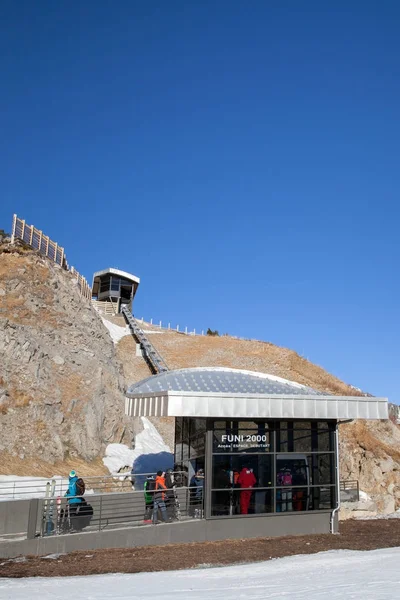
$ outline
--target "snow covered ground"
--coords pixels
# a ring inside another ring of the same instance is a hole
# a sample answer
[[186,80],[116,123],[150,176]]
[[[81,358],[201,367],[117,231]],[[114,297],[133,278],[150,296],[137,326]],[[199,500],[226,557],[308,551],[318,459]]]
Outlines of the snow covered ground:
[[55,495],[63,495],[68,487],[68,478],[64,478],[56,475],[50,478],[24,476],[6,475],[0,475],[0,501],[14,499],[39,498],[45,495],[47,481],[56,480],[56,484]]
[[[33,598],[44,600],[70,600],[72,595],[82,600],[142,600],[158,598],[165,600],[231,600],[235,599],[256,600],[280,599],[301,600],[348,600],[392,600],[399,596],[400,582],[400,547],[366,552],[346,551],[333,551],[312,555],[295,556],[266,562],[215,568],[203,568],[170,572],[146,573],[129,575],[121,574],[90,576],[85,577],[8,579],[0,580],[0,600],[27,600]],[[90,561],[90,554],[86,560]]]
[[122,327],[112,323],[103,317],[101,316],[103,323],[108,330],[113,341],[115,345],[125,336],[130,334],[130,330],[128,325]]

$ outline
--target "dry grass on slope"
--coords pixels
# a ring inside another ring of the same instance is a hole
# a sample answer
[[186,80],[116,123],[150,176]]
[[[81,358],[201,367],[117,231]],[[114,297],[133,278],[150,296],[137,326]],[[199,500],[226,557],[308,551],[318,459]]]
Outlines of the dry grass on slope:
[[372,421],[358,420],[351,423],[340,425],[340,435],[341,441],[348,447],[359,447],[366,452],[372,453],[375,458],[385,459],[389,456],[396,462],[400,464],[400,428],[389,420],[379,421]]
[[136,343],[133,337],[130,335],[122,338],[116,346],[117,357],[123,366],[124,379],[127,386],[132,383],[135,383],[150,376],[151,372],[145,360],[140,356],[136,356]]
[[154,333],[148,336],[151,341],[164,358],[171,369],[206,366],[216,366],[250,370],[267,373],[285,378],[314,388],[321,391],[338,395],[361,395],[361,393],[327,372],[322,368],[301,357],[294,351],[265,342],[236,339],[228,336],[217,337],[205,336],[188,336],[171,331],[158,334]]

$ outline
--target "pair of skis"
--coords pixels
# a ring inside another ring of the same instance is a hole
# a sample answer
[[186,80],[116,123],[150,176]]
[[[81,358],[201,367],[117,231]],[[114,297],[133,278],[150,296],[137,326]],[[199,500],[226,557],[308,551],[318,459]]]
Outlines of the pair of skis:
[[[53,520],[54,512],[54,501],[56,486],[56,480],[47,481],[46,485],[45,498],[43,506],[42,525],[42,535],[51,535],[54,531],[54,524]],[[62,500],[57,498],[57,524],[58,522],[58,500]]]

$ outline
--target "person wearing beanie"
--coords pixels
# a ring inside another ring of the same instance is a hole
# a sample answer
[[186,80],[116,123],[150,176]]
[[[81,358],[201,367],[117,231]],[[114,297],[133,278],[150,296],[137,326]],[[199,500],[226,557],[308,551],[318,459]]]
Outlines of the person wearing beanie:
[[69,486],[65,495],[68,499],[68,503],[71,504],[77,504],[83,501],[81,497],[77,497],[77,488],[76,484],[78,480],[78,477],[75,470],[71,470],[69,474]]

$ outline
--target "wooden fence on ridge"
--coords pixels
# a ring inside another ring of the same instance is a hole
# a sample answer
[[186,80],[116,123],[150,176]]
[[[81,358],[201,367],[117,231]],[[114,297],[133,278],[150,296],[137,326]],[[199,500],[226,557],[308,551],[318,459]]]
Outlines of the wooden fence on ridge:
[[14,213],[12,226],[11,239],[13,244],[15,239],[19,239],[51,260],[64,269],[70,271],[77,281],[78,288],[82,297],[90,300],[92,296],[92,290],[86,279],[73,267],[69,268],[66,258],[64,248],[53,241],[40,230],[31,225],[27,225],[25,220],[20,219]]

